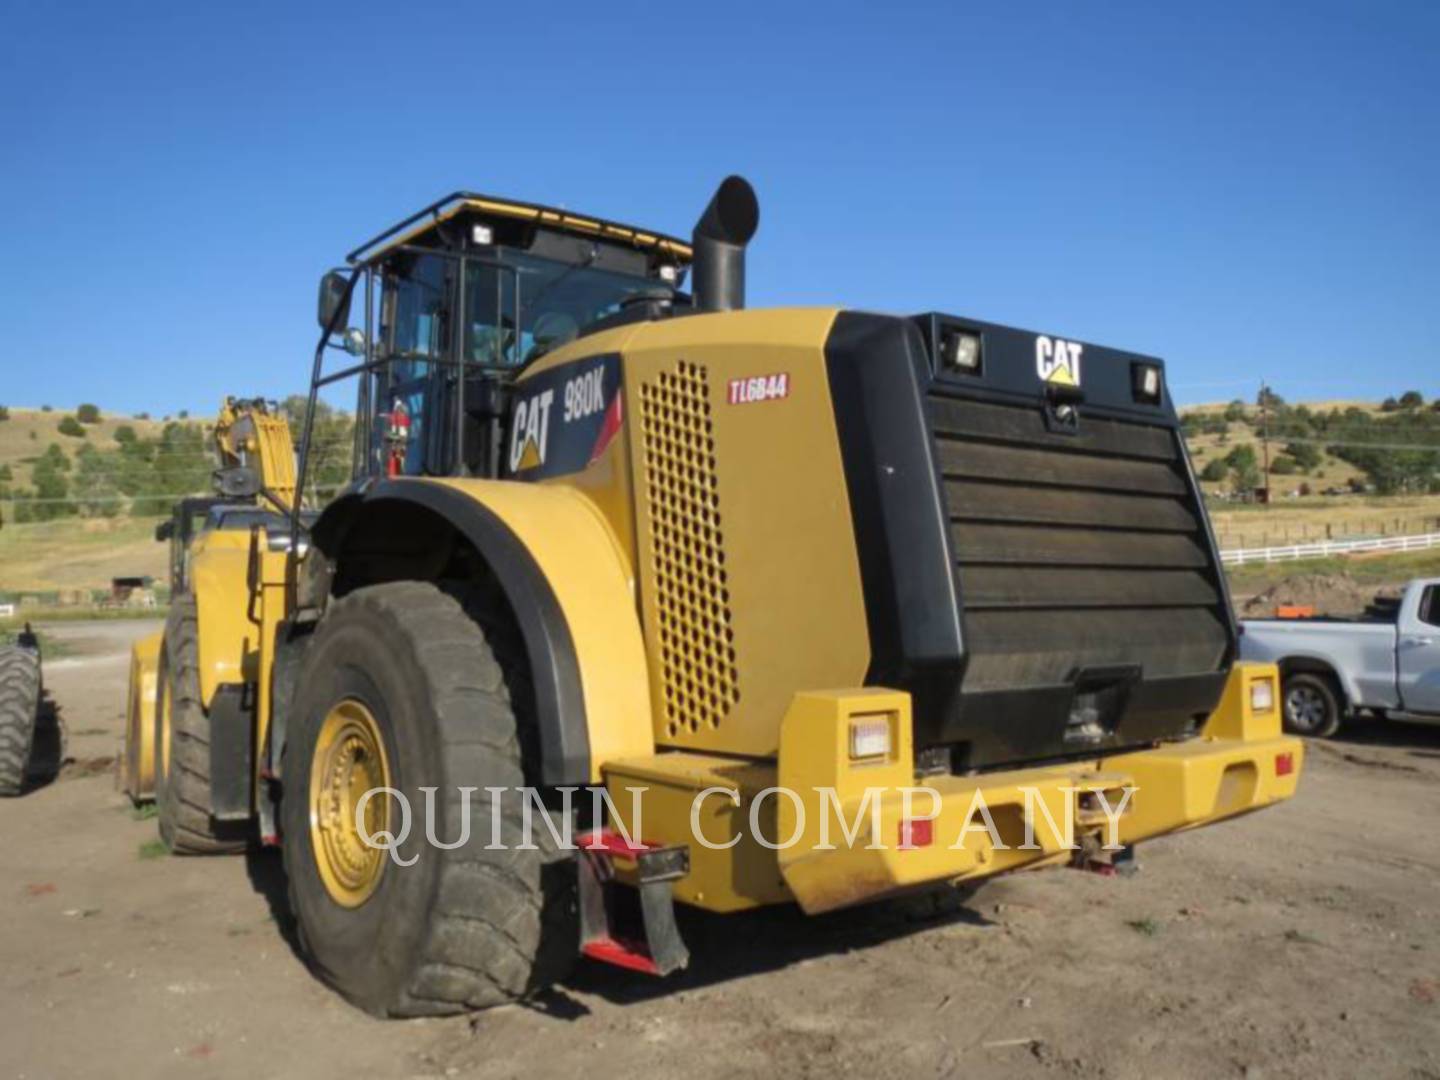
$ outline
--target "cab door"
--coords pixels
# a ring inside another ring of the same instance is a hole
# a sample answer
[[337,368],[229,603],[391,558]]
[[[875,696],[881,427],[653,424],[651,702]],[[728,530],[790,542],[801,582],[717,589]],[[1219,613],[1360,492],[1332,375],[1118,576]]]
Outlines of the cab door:
[[[1440,583],[1434,583],[1413,591],[1402,606],[1398,623],[1397,655],[1398,689],[1404,709],[1409,712],[1440,714]],[[1418,599],[1412,594],[1418,590]]]

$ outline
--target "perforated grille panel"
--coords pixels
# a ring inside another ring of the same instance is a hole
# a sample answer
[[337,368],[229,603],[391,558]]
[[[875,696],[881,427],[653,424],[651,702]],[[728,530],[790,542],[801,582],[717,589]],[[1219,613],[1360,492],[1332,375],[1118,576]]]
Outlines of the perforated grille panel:
[[674,372],[661,372],[654,381],[640,384],[640,406],[654,586],[654,610],[658,633],[666,731],[672,737],[716,727],[740,698],[724,556],[706,368],[680,360]]

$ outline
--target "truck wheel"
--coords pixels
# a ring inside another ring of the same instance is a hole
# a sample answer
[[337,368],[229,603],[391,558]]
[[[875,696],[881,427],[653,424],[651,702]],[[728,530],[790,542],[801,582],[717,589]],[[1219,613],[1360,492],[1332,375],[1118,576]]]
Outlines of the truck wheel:
[[217,824],[212,817],[209,718],[202,705],[199,677],[197,610],[193,596],[175,601],[166,626],[157,667],[154,749],[157,816],[160,837],[173,854],[218,854],[238,852],[245,849],[247,828],[241,824]]
[[[509,649],[492,628],[490,639],[457,599],[428,582],[394,582],[362,588],[334,602],[306,650],[282,761],[284,859],[301,942],[318,974],[361,1008],[382,1016],[437,1015],[497,1005],[525,997],[564,977],[579,949],[573,857],[555,846],[542,814],[535,812],[527,851],[518,790],[526,783],[521,742],[530,701]],[[394,857],[364,841],[359,824],[373,840],[382,830],[399,837]],[[424,787],[435,787],[432,835],[447,851],[428,841]],[[496,821],[486,788],[507,789]],[[371,796],[356,820],[366,790],[389,788],[405,797]],[[471,789],[468,840],[462,789]],[[501,850],[487,850],[496,836]]]
[[41,692],[40,666],[37,654],[29,649],[17,647],[0,648],[0,796],[14,796],[22,793],[31,759]]
[[1283,717],[1285,730],[1294,734],[1323,738],[1333,736],[1340,726],[1342,716],[1339,693],[1331,680],[1323,675],[1301,672],[1286,676],[1283,686]]

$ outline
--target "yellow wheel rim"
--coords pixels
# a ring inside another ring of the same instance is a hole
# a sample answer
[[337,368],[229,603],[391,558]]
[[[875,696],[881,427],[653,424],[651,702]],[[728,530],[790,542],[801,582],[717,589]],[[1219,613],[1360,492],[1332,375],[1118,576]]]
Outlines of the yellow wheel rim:
[[[310,835],[317,871],[331,899],[343,907],[359,907],[374,893],[383,875],[386,854],[383,849],[366,844],[357,825],[356,812],[366,791],[393,786],[380,728],[367,706],[350,698],[334,705],[322,724],[312,761],[310,781]],[[364,832],[372,837],[390,829],[390,795],[377,794],[367,799],[363,811]]]

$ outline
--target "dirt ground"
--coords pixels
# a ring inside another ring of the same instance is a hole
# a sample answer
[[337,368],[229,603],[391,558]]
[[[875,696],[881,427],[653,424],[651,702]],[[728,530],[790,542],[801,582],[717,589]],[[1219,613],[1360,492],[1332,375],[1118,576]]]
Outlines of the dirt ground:
[[46,667],[71,759],[55,783],[0,806],[0,1077],[565,1077],[597,1072],[702,1078],[748,1076],[1399,1077],[1440,1079],[1440,728],[1373,726],[1311,749],[1299,796],[1288,805],[1141,848],[1139,874],[1110,878],[1066,870],[1020,875],[985,886],[960,917],[912,921],[887,907],[810,920],[789,909],[727,919],[683,918],[693,957],[691,971],[663,983],[588,964],[542,1003],[442,1021],[378,1022],[348,1006],[310,976],[292,949],[276,855],[191,860],[147,856],[155,822],[139,819],[115,789],[109,760],[119,751],[127,641],[151,627],[139,622],[56,626],[70,653]]
[[1236,606],[1241,617],[1271,617],[1279,605],[1297,605],[1313,608],[1315,614],[1342,617],[1356,617],[1361,615],[1379,598],[1398,599],[1404,592],[1404,583],[1379,585],[1358,580],[1348,574],[1296,572]]

